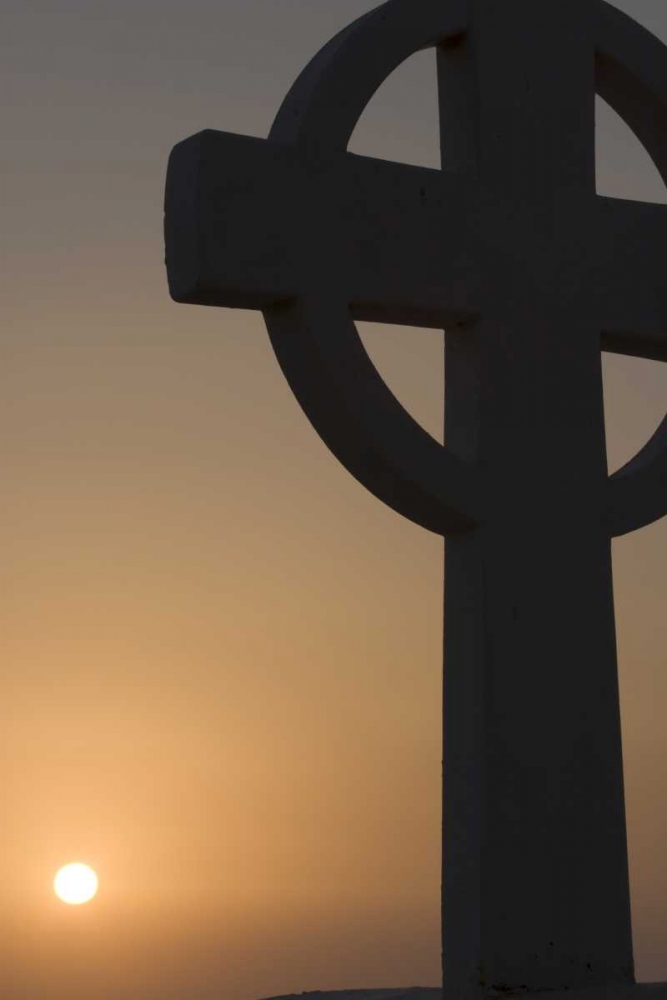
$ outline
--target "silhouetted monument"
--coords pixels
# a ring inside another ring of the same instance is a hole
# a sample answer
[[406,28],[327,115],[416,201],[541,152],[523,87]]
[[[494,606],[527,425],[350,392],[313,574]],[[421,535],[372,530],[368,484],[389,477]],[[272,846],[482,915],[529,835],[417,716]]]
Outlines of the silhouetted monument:
[[[470,1000],[498,991],[557,991],[551,996],[633,997],[640,991],[667,998],[667,986],[634,986],[610,541],[667,513],[667,421],[635,459],[610,478],[607,471],[600,350],[667,361],[667,208],[595,195],[594,100],[596,91],[622,116],[667,178],[667,48],[625,15],[601,0],[390,0],[337,35],[302,73],[281,108],[268,141],[207,130],[176,146],[167,180],[166,241],[171,295],[180,302],[263,310],[275,352],[289,383],[321,437],[354,476],[393,509],[446,538],[443,912],[444,989],[447,1000]],[[353,155],[346,148],[357,121],[377,87],[407,56],[437,46],[442,127],[442,172]],[[440,446],[402,408],[374,369],[357,334],[354,319],[446,328],[446,446]]]

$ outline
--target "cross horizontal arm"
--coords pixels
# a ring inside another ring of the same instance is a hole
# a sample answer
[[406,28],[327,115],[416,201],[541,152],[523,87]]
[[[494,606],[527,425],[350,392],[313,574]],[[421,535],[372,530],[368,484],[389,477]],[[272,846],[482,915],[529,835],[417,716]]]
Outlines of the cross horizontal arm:
[[166,261],[171,295],[176,301],[236,308],[260,309],[295,295],[298,270],[293,256],[297,248],[293,230],[298,220],[286,196],[296,181],[289,149],[267,145],[258,139],[206,130],[179,143],[172,151],[168,166],[165,201],[165,227]]
[[600,267],[597,273],[605,275],[605,284],[599,290],[603,350],[667,362],[667,206],[602,198],[599,200],[602,218],[601,235],[601,254],[608,267]]
[[165,213],[167,260],[171,294],[177,301],[260,310],[298,297],[305,290],[320,289],[341,296],[359,319],[437,327],[470,315],[474,309],[476,277],[472,247],[465,236],[473,194],[469,180],[433,170],[343,154],[326,163],[316,161],[295,147],[221,132],[205,131],[178,145],[172,153],[168,174]]

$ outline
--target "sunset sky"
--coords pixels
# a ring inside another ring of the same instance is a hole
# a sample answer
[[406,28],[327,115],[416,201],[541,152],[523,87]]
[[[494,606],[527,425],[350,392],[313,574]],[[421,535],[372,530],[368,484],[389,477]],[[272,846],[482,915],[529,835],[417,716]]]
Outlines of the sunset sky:
[[[175,142],[205,127],[265,137],[283,96],[304,64],[335,31],[377,4],[370,0],[7,0],[3,9],[1,317],[0,672],[0,996],[5,1000],[242,1000],[312,989],[439,983],[442,540],[403,520],[360,487],[319,441],[278,369],[260,314],[177,306],[169,299],[163,265],[162,206],[167,155]],[[667,521],[615,542],[616,599],[635,948],[639,979],[667,979]],[[380,90],[360,123],[352,150],[391,159],[439,167],[434,55],[413,56]],[[435,436],[443,436],[443,348],[441,332],[360,324],[368,349],[393,391]],[[656,363],[604,356],[610,469],[623,464],[647,440],[666,411],[667,369]],[[622,197],[667,202],[667,191],[642,148],[607,106],[598,106],[598,191]],[[68,908],[52,894],[55,871],[71,860],[88,862],[99,874],[99,895],[87,906]],[[665,0],[618,0],[619,5],[667,41]]]

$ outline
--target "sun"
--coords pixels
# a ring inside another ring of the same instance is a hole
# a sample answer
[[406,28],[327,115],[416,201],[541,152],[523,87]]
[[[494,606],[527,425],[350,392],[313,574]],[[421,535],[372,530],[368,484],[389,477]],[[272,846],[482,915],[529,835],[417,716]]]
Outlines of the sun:
[[94,898],[98,890],[98,877],[94,870],[87,865],[80,863],[70,863],[61,868],[57,873],[54,880],[54,891],[58,898],[65,903],[71,905],[80,905],[88,902]]

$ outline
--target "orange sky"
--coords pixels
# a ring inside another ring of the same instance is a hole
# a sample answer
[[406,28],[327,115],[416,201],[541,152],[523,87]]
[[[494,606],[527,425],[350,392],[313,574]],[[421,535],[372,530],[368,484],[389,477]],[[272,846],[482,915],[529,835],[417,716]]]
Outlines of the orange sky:
[[[265,136],[279,102],[305,61],[334,31],[375,4],[364,0],[189,0],[121,0],[12,3],[2,26],[8,46],[0,68],[3,95],[2,391],[0,395],[2,654],[0,685],[0,761],[6,818],[0,830],[0,994],[4,1000],[214,1000],[240,1000],[309,989],[438,983],[439,969],[440,738],[442,542],[385,508],[351,479],[316,437],[280,373],[259,315],[174,306],[168,297],[162,265],[161,208],[167,154],[175,141],[206,126]],[[667,843],[666,623],[667,523],[615,543],[615,570],[635,939],[639,977],[667,979]],[[434,166],[438,164],[434,64],[427,54],[413,58],[378,94],[352,142],[356,151]],[[442,334],[366,325],[361,331],[381,372],[405,404],[439,437],[442,423]],[[604,359],[611,468],[630,458],[664,416],[667,382],[664,366],[625,358]],[[665,202],[667,193],[643,152],[607,108],[599,108],[599,191]],[[50,883],[58,865],[78,858],[96,866],[101,894],[91,906],[70,910],[53,899]],[[622,5],[667,40],[667,12],[658,0],[626,0]]]

